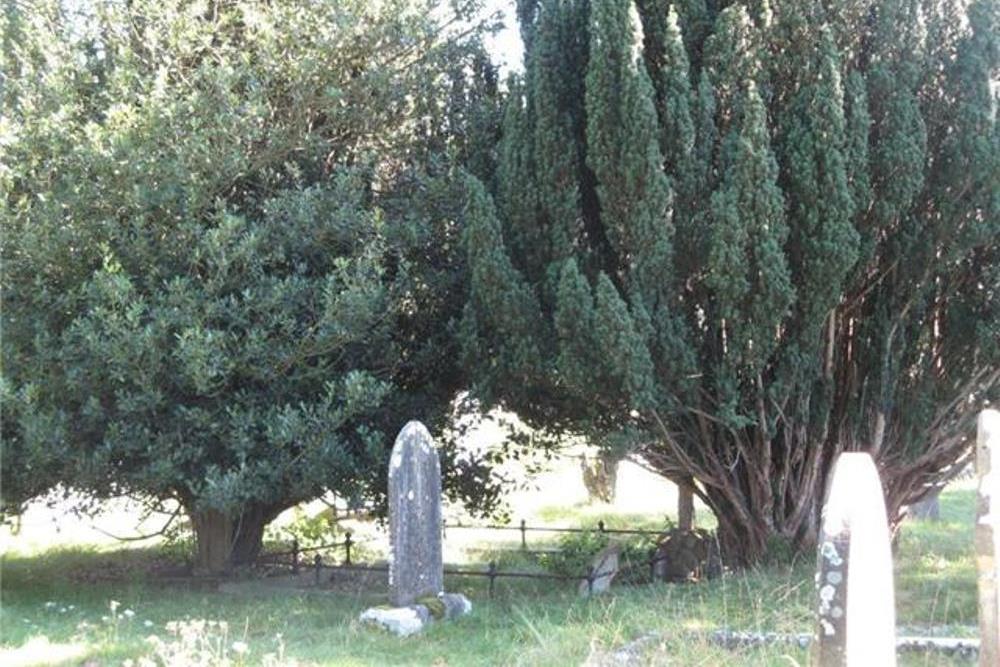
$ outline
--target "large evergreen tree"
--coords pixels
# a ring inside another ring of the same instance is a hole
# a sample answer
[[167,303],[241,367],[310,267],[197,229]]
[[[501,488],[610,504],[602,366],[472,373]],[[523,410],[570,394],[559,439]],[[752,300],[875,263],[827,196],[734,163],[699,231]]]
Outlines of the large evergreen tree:
[[[949,475],[967,454],[972,415],[1000,389],[1000,268],[1000,148],[996,123],[997,5],[988,1],[927,3],[910,0],[838,3],[788,0],[767,3],[637,2],[639,19],[630,0],[540,0],[521,16],[530,23],[524,82],[508,105],[498,172],[519,173],[519,195],[538,197],[532,210],[501,196],[489,239],[504,248],[468,249],[471,264],[488,257],[497,280],[472,279],[477,327],[464,330],[463,349],[484,351],[470,367],[478,396],[505,405],[544,427],[579,431],[610,445],[628,446],[670,479],[694,478],[696,492],[715,512],[725,553],[736,563],[755,562],[778,539],[803,547],[814,539],[827,470],[840,450],[870,450],[881,468],[892,516]],[[554,75],[546,71],[549,34],[562,35],[585,12],[588,52]],[[562,100],[583,80],[586,133],[551,132],[549,100]],[[480,307],[486,293],[516,288],[519,321],[531,322],[530,339],[506,334],[505,309]],[[529,341],[540,359],[529,371],[496,372],[497,363]],[[579,219],[553,237],[549,207],[570,200]],[[580,154],[575,184],[553,164]],[[536,234],[545,245],[523,243]]]
[[[465,161],[481,178],[491,178],[496,109],[496,78],[473,30],[456,38],[445,23],[473,20],[476,3],[462,3],[453,17],[435,2],[189,2],[178,0],[63,3],[6,3],[3,18],[3,112],[0,116],[3,247],[2,498],[8,510],[60,482],[102,498],[123,493],[178,501],[193,521],[201,568],[217,569],[254,559],[265,524],[286,507],[331,490],[351,499],[380,501],[384,493],[386,460],[392,437],[408,419],[421,419],[436,429],[443,425],[461,380],[451,332],[461,317],[464,256],[458,233],[465,183],[450,176],[449,158]],[[492,488],[477,475],[460,475],[446,458],[447,488],[482,499]]]

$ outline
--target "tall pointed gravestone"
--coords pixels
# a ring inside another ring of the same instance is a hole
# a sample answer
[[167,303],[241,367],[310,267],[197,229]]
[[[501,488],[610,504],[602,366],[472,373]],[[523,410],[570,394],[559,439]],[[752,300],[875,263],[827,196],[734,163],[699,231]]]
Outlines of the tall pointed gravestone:
[[441,534],[441,479],[439,458],[430,434],[420,422],[410,421],[402,430],[396,440],[391,454],[388,476],[388,490],[391,550],[389,576],[391,604],[401,607],[413,604],[418,598],[437,595],[443,591],[443,568]]
[[441,478],[439,458],[430,434],[420,422],[410,421],[397,437],[389,459],[388,487],[390,541],[389,572],[389,595],[392,608],[374,607],[363,612],[359,620],[364,623],[379,626],[399,636],[406,636],[420,632],[432,621],[452,618],[471,612],[471,603],[464,595],[445,593],[443,589]]
[[891,550],[883,492],[874,462],[868,453],[841,453],[834,465],[823,510],[816,581],[818,598],[817,635],[811,662],[818,667],[859,667],[873,665],[888,667],[896,665],[894,595]]
[[980,643],[979,664],[983,666],[1000,666],[1000,565],[1000,411],[989,409],[981,412],[978,419],[977,434],[976,468],[978,479],[976,518],[974,534],[978,574]]

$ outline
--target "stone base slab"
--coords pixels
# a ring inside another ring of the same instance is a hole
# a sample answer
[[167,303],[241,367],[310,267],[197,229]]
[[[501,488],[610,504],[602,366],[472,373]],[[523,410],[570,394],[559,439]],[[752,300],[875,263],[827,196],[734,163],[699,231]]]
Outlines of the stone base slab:
[[472,608],[471,602],[462,594],[440,593],[436,598],[424,599],[412,605],[401,607],[373,607],[364,611],[359,619],[362,624],[378,626],[395,635],[403,637],[418,633],[434,621],[455,618],[470,613]]

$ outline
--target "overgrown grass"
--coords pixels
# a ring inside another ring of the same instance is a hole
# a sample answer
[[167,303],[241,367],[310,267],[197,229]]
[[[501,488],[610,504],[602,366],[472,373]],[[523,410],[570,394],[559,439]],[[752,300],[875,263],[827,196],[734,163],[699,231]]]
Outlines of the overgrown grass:
[[[810,558],[788,566],[757,569],[701,584],[620,587],[610,595],[590,600],[578,598],[573,583],[499,580],[494,599],[488,599],[485,578],[449,578],[445,587],[470,596],[475,606],[471,616],[434,626],[423,635],[401,640],[359,625],[356,619],[365,608],[385,602],[385,585],[378,581],[363,589],[346,585],[314,593],[278,588],[262,583],[245,585],[236,592],[219,592],[188,585],[166,585],[144,576],[157,552],[134,551],[112,554],[83,550],[63,550],[34,555],[9,555],[3,560],[0,664],[114,664],[155,654],[149,635],[169,641],[168,623],[202,618],[227,624],[201,629],[217,659],[226,658],[233,664],[418,665],[579,665],[590,659],[593,665],[614,649],[650,633],[657,635],[641,649],[648,664],[713,665],[774,665],[807,664],[807,652],[782,646],[730,652],[709,644],[706,634],[718,628],[796,633],[812,631],[813,564]],[[907,524],[898,545],[896,582],[899,625],[965,635],[976,622],[975,583],[971,524],[973,492],[967,488],[947,491],[942,498],[942,521]],[[946,659],[907,656],[903,664],[950,664]],[[590,513],[585,517],[563,515],[554,523],[592,525]],[[528,560],[506,552],[508,566],[527,565]],[[646,517],[654,526],[659,517]]]

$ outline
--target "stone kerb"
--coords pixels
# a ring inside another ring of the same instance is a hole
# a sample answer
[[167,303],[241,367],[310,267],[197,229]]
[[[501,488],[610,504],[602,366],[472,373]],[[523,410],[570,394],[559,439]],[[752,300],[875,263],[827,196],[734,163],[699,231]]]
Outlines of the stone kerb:
[[1000,664],[1000,594],[997,589],[1000,582],[1000,412],[990,409],[980,412],[977,428],[976,470],[978,479],[976,518],[974,533],[978,579],[980,644],[979,665],[993,667]]
[[890,542],[883,492],[873,460],[868,453],[842,453],[834,464],[823,509],[817,567],[818,619],[811,663],[820,667],[873,665],[892,666],[896,664],[894,593]]

